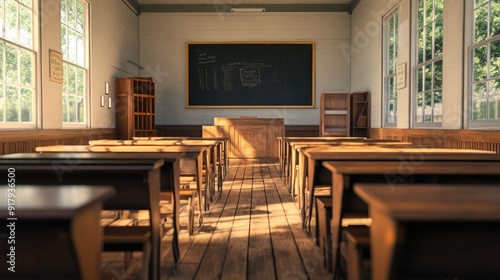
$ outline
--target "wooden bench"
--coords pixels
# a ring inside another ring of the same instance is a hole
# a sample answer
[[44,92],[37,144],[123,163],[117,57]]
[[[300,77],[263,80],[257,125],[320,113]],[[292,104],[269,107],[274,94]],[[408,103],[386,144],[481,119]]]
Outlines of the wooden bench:
[[353,191],[354,184],[367,182],[374,183],[385,183],[387,187],[393,190],[398,189],[400,184],[432,183],[449,184],[463,184],[474,183],[479,185],[500,183],[500,157],[495,161],[481,161],[477,159],[473,161],[459,161],[454,159],[440,160],[429,160],[425,157],[420,161],[409,162],[402,159],[395,161],[330,161],[323,162],[323,166],[331,171],[332,183],[332,219],[331,223],[334,275],[339,275],[340,253],[340,245],[343,228],[342,224],[345,218],[368,218],[368,209],[366,205]]
[[355,193],[368,204],[372,221],[370,233],[372,256],[372,280],[399,279],[500,279],[500,267],[498,263],[500,256],[500,202],[500,189],[498,184],[480,186],[475,183],[463,185],[444,185],[440,184],[422,185],[399,185],[395,190],[384,184],[360,184],[355,186]]
[[[166,174],[178,174],[178,155],[173,155],[169,158],[165,155],[160,159],[152,154],[132,153],[29,153],[25,154],[12,154],[0,156],[0,168],[16,168],[16,183],[23,184],[38,184],[47,185],[70,184],[105,185],[113,186],[117,194],[105,202],[103,208],[107,210],[147,210],[149,215],[149,222],[148,229],[150,236],[149,240],[151,251],[149,255],[149,268],[144,267],[143,272],[148,274],[150,279],[158,279],[160,263],[160,211],[159,207],[160,193],[160,181],[165,180],[170,186],[176,183],[175,175],[168,178]],[[178,240],[173,240],[172,245],[174,256],[174,262],[178,262]],[[161,167],[168,168],[170,172],[164,172],[164,176],[160,177]],[[136,236],[130,236],[132,240]]]
[[[6,185],[0,186],[2,197],[0,201],[0,217],[2,221],[2,231],[9,236],[3,236],[0,242],[0,250],[3,254],[0,266],[0,279],[80,279],[84,280],[101,279],[102,232],[99,224],[100,214],[103,202],[112,197],[116,191],[112,188],[104,186],[72,185],[57,185],[53,186],[12,184],[10,188]],[[13,179],[17,179],[21,176],[16,169]]]

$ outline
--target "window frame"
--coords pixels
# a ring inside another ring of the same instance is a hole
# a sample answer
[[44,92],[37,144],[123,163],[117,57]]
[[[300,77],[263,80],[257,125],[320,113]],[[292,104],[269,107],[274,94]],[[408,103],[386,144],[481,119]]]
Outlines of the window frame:
[[[413,81],[410,96],[410,101],[411,107],[410,112],[411,128],[441,128],[444,116],[442,106],[441,109],[441,121],[432,121],[428,122],[422,121],[417,122],[416,118],[417,110],[417,102],[418,86],[419,83],[418,76],[419,69],[424,68],[429,65],[433,66],[435,62],[441,62],[441,85],[440,89],[441,93],[441,107],[443,104],[443,74],[444,70],[443,66],[444,56],[444,48],[439,56],[435,56],[435,32],[434,34],[435,29],[433,27],[432,42],[432,58],[424,61],[420,63],[418,59],[419,57],[419,48],[418,44],[419,40],[419,4],[420,0],[412,1],[412,38],[413,42],[411,45],[412,60],[411,75]],[[435,115],[434,114],[435,107],[434,102],[434,93],[437,89],[431,86],[432,99],[431,102],[432,118],[434,119]],[[445,9],[443,0],[443,10],[440,18],[443,23],[444,28],[444,17]],[[432,73],[431,80],[433,85],[435,78],[434,71],[434,67],[431,68]],[[442,37],[442,43],[444,46],[444,31]],[[436,21],[434,18],[431,24],[435,25]],[[425,107],[423,110],[423,118],[425,118]],[[429,91],[424,89],[423,94]],[[425,100],[425,96],[421,97]],[[433,11],[433,17],[434,15],[434,9]]]
[[[474,57],[473,53],[475,49],[486,46],[489,50],[489,46],[494,42],[500,42],[500,34],[488,38],[479,42],[476,42],[475,37],[475,1],[466,1],[465,12],[465,22],[464,59],[465,63],[464,72],[464,88],[466,89],[464,92],[464,113],[463,120],[466,128],[471,129],[485,129],[496,130],[500,129],[500,118],[496,120],[472,120],[473,109],[472,108],[474,91],[473,93],[474,75],[474,62],[473,64]],[[498,81],[500,84],[500,77],[493,79],[490,77],[486,77],[483,81],[488,82],[494,80]],[[489,116],[489,104],[487,101],[486,110],[486,116]],[[488,52],[487,61],[490,61],[490,52]],[[488,13],[490,16],[491,9],[488,7]],[[488,4],[493,1],[488,0]],[[488,96],[488,90],[485,94]],[[487,72],[489,73],[489,67]],[[488,97],[486,99],[488,102]]]
[[[91,9],[89,0],[74,0],[82,2],[83,12],[83,30],[82,34],[83,38],[84,56],[83,66],[71,61],[65,60],[63,54],[63,69],[68,65],[77,69],[83,69],[85,74],[84,91],[85,100],[83,102],[83,122],[65,122],[64,109],[64,104],[62,104],[62,127],[68,129],[73,129],[90,128],[90,108],[91,110],[90,101],[91,97],[90,76],[90,28],[90,13]],[[66,81],[66,77],[63,82],[63,87],[61,95],[61,103],[65,102],[63,97],[67,94],[64,91],[64,84]],[[62,27],[63,23],[61,18],[61,34],[62,32]],[[63,48],[62,41],[61,43],[61,49]],[[79,107],[76,105],[75,110]],[[63,71],[65,76],[67,74]],[[62,9],[62,3],[61,5],[61,11]]]
[[[399,14],[400,10],[398,4],[389,11],[382,19],[382,67],[382,123],[383,127],[397,127],[398,92],[397,85],[396,69],[398,64],[399,46]],[[395,63],[394,66],[394,72],[389,75],[389,54],[390,30],[390,26],[389,22],[395,18],[396,16],[395,41],[395,49],[396,55],[394,58]],[[395,98],[393,98],[395,107],[394,116],[394,122],[388,122],[388,112],[389,100],[387,88],[389,79],[393,79],[395,90]]]
[[[39,48],[39,11],[38,13],[39,5],[39,0],[31,0],[31,23],[32,37],[31,48],[22,45],[19,41],[15,42],[4,37],[0,37],[0,41],[4,46],[9,45],[21,50],[29,51],[33,57],[33,64],[31,65],[32,77],[32,87],[27,87],[34,92],[33,93],[31,108],[31,112],[32,120],[29,122],[21,122],[21,116],[20,114],[18,121],[14,122],[7,122],[6,120],[0,121],[0,130],[23,129],[21,130],[36,129],[40,123],[40,74],[39,67],[40,63]],[[4,63],[1,69],[5,70],[6,62],[6,58],[2,55],[5,53],[0,53],[2,56],[2,63]],[[20,81],[12,86],[17,86],[20,90],[26,87],[22,85]],[[1,94],[6,94],[6,89],[4,87],[0,93]],[[19,5],[25,5],[18,1],[14,1]],[[18,68],[18,78],[22,74]],[[21,29],[19,25],[17,31],[19,33]],[[8,83],[5,82],[1,82],[4,86]],[[4,32],[4,26],[2,26],[2,30],[0,32]],[[20,22],[19,17],[18,19],[18,25]],[[17,112],[21,114],[21,111]]]

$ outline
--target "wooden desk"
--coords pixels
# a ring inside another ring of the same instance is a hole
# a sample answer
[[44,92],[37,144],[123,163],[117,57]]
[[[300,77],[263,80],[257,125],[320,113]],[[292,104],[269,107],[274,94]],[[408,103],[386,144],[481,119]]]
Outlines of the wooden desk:
[[[205,146],[185,146],[181,145],[173,146],[156,146],[152,145],[148,146],[129,145],[125,145],[118,141],[114,140],[114,144],[109,146],[101,145],[94,146],[84,145],[61,145],[37,147],[36,151],[41,153],[58,152],[75,152],[114,153],[142,153],[149,154],[149,157],[163,158],[178,157],[181,159],[186,158],[194,160],[196,167],[195,173],[198,197],[201,198],[203,193],[202,180],[204,158],[208,160],[210,148]],[[178,200],[178,183],[180,171],[176,177],[176,189],[169,188],[167,187],[162,189],[162,192],[176,192],[177,198]],[[199,225],[201,225],[203,221],[203,208],[201,199],[199,199],[198,207],[199,215]],[[205,190],[205,200],[207,204],[210,199],[210,192]],[[206,182],[209,182],[208,171],[205,175]],[[205,210],[207,207],[205,204]]]
[[[103,202],[113,196],[115,192],[114,188],[103,186],[87,186],[65,185],[55,186],[17,185],[13,188],[1,184],[0,189],[2,196],[0,203],[0,217],[3,227],[2,231],[13,239],[4,238],[0,245],[0,250],[3,254],[0,266],[0,279],[75,279],[92,280],[101,278],[102,228],[100,228],[100,213]],[[15,195],[8,204],[7,197],[9,193]],[[14,208],[12,212],[7,210],[10,203]],[[10,272],[8,268],[14,266],[15,272]]]
[[[70,184],[109,185],[115,187],[116,195],[104,202],[103,208],[107,210],[148,210],[150,218],[151,244],[151,250],[149,274],[153,279],[158,279],[159,275],[160,259],[160,184],[161,180],[165,180],[171,186],[177,183],[179,166],[178,155],[173,155],[169,158],[164,155],[161,159],[149,153],[71,153],[27,153],[23,154],[12,154],[0,156],[0,169],[16,168],[16,184],[36,184],[51,185]],[[178,241],[175,235],[172,245],[174,252],[174,261],[178,262]],[[175,175],[170,177],[164,176],[160,177],[160,168],[166,165],[170,170],[168,174]],[[174,225],[174,230],[177,230],[178,225]]]
[[[328,148],[330,146],[356,146],[360,147],[367,146],[390,147],[411,147],[414,145],[410,142],[402,142],[394,140],[378,139],[359,139],[354,138],[350,139],[344,139],[320,141],[296,141],[288,143],[289,149],[288,155],[289,157],[287,170],[291,170],[288,174],[288,178],[285,178],[285,183],[286,181],[293,196],[298,188],[295,185],[295,179],[298,178],[297,169],[300,169],[299,153],[300,149],[319,146]],[[299,206],[301,206],[300,199],[299,200]],[[301,195],[299,192],[297,195]]]
[[417,147],[413,148],[381,147],[375,145],[360,147],[350,146],[328,147],[312,147],[299,149],[300,156],[299,161],[299,184],[300,192],[304,194],[307,185],[311,194],[308,200],[309,203],[301,209],[305,229],[310,233],[310,219],[312,212],[312,208],[314,197],[314,191],[317,186],[331,186],[331,173],[322,166],[322,161],[334,160],[351,161],[355,160],[360,161],[385,160],[400,160],[412,162],[418,162],[432,160],[488,160],[493,161],[500,160],[500,156],[488,151],[461,149],[427,148]]
[[216,174],[217,178],[218,190],[222,191],[223,170],[222,151],[224,140],[191,139],[161,139],[157,137],[152,137],[149,139],[119,140],[103,140],[89,141],[89,145],[136,145],[140,146],[142,145],[146,146],[150,145],[155,146],[206,146],[210,148],[210,152],[208,156],[205,160],[206,162],[206,172],[209,173],[210,183],[210,187],[212,198],[215,190],[214,187],[214,180],[212,174]]
[[196,137],[172,137],[159,136],[155,137],[133,137],[134,140],[212,140],[223,143],[219,149],[220,153],[219,159],[221,159],[223,168],[222,171],[222,177],[225,177],[229,169],[229,161],[227,156],[228,154],[228,147],[229,137],[214,137],[210,136]]
[[289,145],[294,142],[306,142],[304,141],[312,142],[316,142],[335,141],[353,139],[366,139],[366,137],[288,137],[282,136],[284,137],[277,137],[279,148],[279,157],[281,169],[281,172],[286,175],[288,171],[287,167],[290,157],[290,153],[291,151]]
[[500,183],[500,161],[473,161],[456,161],[452,159],[441,161],[427,161],[411,162],[399,160],[395,161],[324,161],[322,165],[332,173],[332,219],[331,223],[332,243],[332,257],[334,272],[338,272],[341,236],[342,236],[342,221],[345,217],[368,218],[368,207],[353,192],[353,186],[357,183],[384,183],[387,188],[398,189],[399,184],[431,183],[448,184],[474,184],[479,185]]
[[372,279],[378,280],[410,278],[419,279],[500,279],[500,267],[498,263],[500,256],[500,243],[497,238],[500,234],[500,189],[498,184],[488,186],[466,185],[399,185],[395,188],[389,188],[386,184],[378,185],[359,184],[355,186],[355,192],[369,205],[372,222],[370,233],[372,258]]
[[[185,160],[193,160],[196,166],[193,175],[195,175],[198,193],[199,198],[203,197],[202,193],[205,189],[205,201],[204,210],[208,211],[210,207],[210,203],[213,199],[215,190],[215,179],[213,175],[211,159],[216,159],[215,152],[216,142],[207,140],[183,140],[181,141],[175,140],[96,140],[94,141],[89,141],[89,150],[93,152],[101,152],[105,151],[116,152],[151,152],[172,153],[181,152],[185,153],[181,161],[181,174],[188,168],[189,164],[185,164]],[[199,200],[200,226],[202,221],[202,203],[200,198]],[[204,165],[205,167],[205,188],[202,187],[202,180]],[[218,182],[222,185],[222,179]],[[193,174],[193,171],[188,172]]]

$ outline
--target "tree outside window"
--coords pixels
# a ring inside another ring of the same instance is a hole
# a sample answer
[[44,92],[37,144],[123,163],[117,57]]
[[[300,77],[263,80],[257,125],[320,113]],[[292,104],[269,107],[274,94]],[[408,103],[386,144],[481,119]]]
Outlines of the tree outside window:
[[473,122],[490,122],[500,120],[500,0],[474,0],[473,19],[473,42],[469,49],[471,58],[472,68],[470,88],[470,114],[469,119]]
[[422,127],[439,125],[442,121],[442,99],[443,55],[443,0],[419,0],[418,4],[416,52],[416,57],[417,63],[413,69],[414,79],[416,82],[416,88],[414,89],[413,98],[414,109],[413,122],[416,127]]
[[87,30],[86,21],[87,23],[87,3],[82,0],[61,0],[61,44],[63,56],[63,92],[62,96],[63,108],[63,124],[86,124],[87,90],[87,38],[86,34]]
[[33,0],[0,0],[0,127],[5,127],[26,128],[35,126],[35,109],[36,87],[35,62],[34,29],[35,15],[33,8],[35,5]]
[[398,53],[398,12],[397,9],[384,18],[384,32],[383,36],[384,40],[384,99],[384,126],[395,126],[397,119],[397,98],[398,96],[396,78],[396,73]]

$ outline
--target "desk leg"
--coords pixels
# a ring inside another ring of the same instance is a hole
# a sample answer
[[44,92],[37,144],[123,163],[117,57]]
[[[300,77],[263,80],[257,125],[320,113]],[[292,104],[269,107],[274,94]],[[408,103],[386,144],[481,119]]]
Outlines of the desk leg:
[[199,222],[200,227],[203,221],[202,204],[202,183],[203,163],[203,153],[201,153],[197,156],[196,161],[196,181],[198,196],[198,202]]
[[332,272],[334,279],[340,279],[340,241],[342,225],[342,199],[344,190],[343,183],[343,178],[338,178],[341,176],[336,176],[332,172],[332,220],[331,224],[332,244]]
[[318,164],[315,160],[307,159],[309,160],[308,167],[308,171],[307,175],[308,179],[307,181],[308,183],[307,187],[309,188],[309,195],[307,209],[304,227],[309,235],[311,234],[311,220],[313,209],[314,202],[315,180],[315,170],[317,164]]

